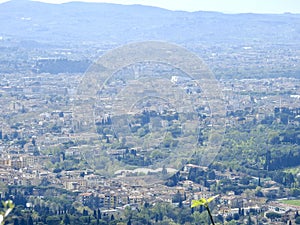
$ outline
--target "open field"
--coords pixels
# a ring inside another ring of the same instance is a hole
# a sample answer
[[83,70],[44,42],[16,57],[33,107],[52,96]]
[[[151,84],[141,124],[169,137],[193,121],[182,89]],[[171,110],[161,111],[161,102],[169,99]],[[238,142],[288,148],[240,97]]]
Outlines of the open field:
[[300,206],[300,200],[296,199],[294,200],[281,200],[280,202],[285,204],[297,206]]

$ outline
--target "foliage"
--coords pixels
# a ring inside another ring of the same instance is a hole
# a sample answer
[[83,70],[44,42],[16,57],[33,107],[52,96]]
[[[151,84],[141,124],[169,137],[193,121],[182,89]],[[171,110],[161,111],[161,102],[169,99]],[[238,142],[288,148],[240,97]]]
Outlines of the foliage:
[[13,210],[14,206],[13,202],[10,200],[6,200],[8,201],[2,202],[3,206],[3,210],[0,214],[0,224],[3,225],[5,224],[5,220],[11,212]]
[[218,195],[211,197],[207,199],[203,198],[202,198],[199,200],[192,200],[192,204],[191,206],[192,208],[200,206],[204,206],[206,209],[209,215],[211,221],[213,225],[215,224],[210,210],[209,207],[209,203],[213,201],[214,199],[218,197]]
[[279,213],[273,212],[268,212],[267,214],[266,212],[266,217],[272,220],[276,219],[277,218],[281,218],[281,215]]
[[[250,111],[244,110],[229,113],[228,116],[249,116],[245,123],[236,124],[227,128],[227,129],[222,148],[217,157],[218,163],[227,168],[231,168],[242,172],[251,176],[262,177],[269,177],[273,180],[289,188],[294,187],[297,182],[296,177],[297,172],[290,169],[299,166],[300,162],[299,144],[300,144],[299,126],[297,123],[289,122],[296,120],[297,113],[295,111],[299,112],[299,108],[293,109],[283,108],[279,109],[275,108],[273,114],[268,116],[259,121],[252,115]],[[246,186],[248,182],[245,178],[243,181]],[[288,118],[288,122],[283,119],[287,117]]]

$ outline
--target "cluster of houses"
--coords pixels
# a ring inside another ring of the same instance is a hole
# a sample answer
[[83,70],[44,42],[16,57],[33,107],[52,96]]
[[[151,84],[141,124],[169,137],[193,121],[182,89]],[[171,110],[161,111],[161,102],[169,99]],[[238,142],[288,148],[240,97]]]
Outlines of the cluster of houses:
[[[95,204],[93,199],[97,199],[98,206],[108,209],[114,209],[128,205],[160,202],[174,202],[174,196],[180,194],[182,198],[183,205],[190,205],[191,200],[210,197],[214,193],[205,187],[187,179],[178,183],[176,187],[169,187],[161,183],[146,184],[142,182],[143,177],[135,176],[139,173],[127,171],[116,173],[116,177],[110,178],[99,175],[93,171],[81,170],[55,171],[55,163],[63,162],[66,157],[70,157],[79,161],[83,157],[78,147],[71,144],[80,142],[81,147],[85,145],[89,147],[88,143],[100,138],[94,133],[74,133],[74,126],[80,126],[80,124],[74,124],[72,112],[72,96],[79,81],[80,75],[65,75],[55,76],[47,74],[47,76],[33,77],[26,77],[20,76],[10,77],[2,75],[0,83],[0,102],[2,106],[0,110],[1,117],[0,138],[0,182],[9,185],[20,185],[29,186],[48,185],[78,193],[78,200],[85,204]],[[299,80],[288,78],[259,80],[240,80],[222,81],[229,111],[247,110],[252,113],[245,115],[231,115],[235,118],[232,123],[241,123],[254,117],[258,119],[274,113],[274,107],[285,107],[294,108],[299,107],[299,98],[297,92],[300,85]],[[224,215],[237,213],[240,207],[246,212],[251,210],[264,211],[268,210],[286,213],[297,208],[275,203],[264,203],[265,199],[227,193],[226,195],[220,196],[218,212]],[[262,188],[263,195],[270,193],[277,194],[282,191],[282,187],[274,183]],[[226,173],[220,174],[216,171],[216,182],[222,178],[231,179],[239,179],[243,174]],[[177,77],[171,77],[174,83],[182,81]],[[181,173],[187,173],[188,168]]]

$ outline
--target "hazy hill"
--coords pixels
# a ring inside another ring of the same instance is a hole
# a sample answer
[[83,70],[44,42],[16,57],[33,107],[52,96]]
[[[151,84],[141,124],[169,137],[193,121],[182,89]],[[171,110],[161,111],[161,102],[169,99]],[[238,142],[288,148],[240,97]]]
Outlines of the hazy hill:
[[14,37],[22,39],[57,42],[74,42],[91,41],[114,42],[122,43],[127,42],[145,40],[162,40],[180,43],[187,42],[193,43],[200,42],[208,44],[221,42],[225,44],[261,43],[259,42],[274,44],[299,44],[300,28],[300,14],[294,14],[270,15],[250,14],[225,14],[213,12],[193,12],[171,11],[154,7],[135,5],[130,6],[100,3],[85,3],[75,2],[63,4],[50,4],[23,0],[21,1],[15,0],[0,4],[0,36],[7,37]]

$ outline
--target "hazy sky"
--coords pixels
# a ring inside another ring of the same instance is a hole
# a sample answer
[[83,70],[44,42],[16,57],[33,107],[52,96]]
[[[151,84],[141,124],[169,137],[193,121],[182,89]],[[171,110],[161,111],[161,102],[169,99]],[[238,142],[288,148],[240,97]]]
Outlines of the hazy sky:
[[[122,4],[138,4],[156,6],[173,10],[196,11],[202,10],[205,11],[216,11],[228,13],[246,13],[250,12],[255,13],[283,13],[287,12],[296,13],[300,13],[300,0],[75,0],[78,1],[101,2],[106,2]],[[40,1],[52,3],[58,3],[67,2],[71,0],[38,0]],[[0,2],[4,2],[7,0],[0,0]]]

